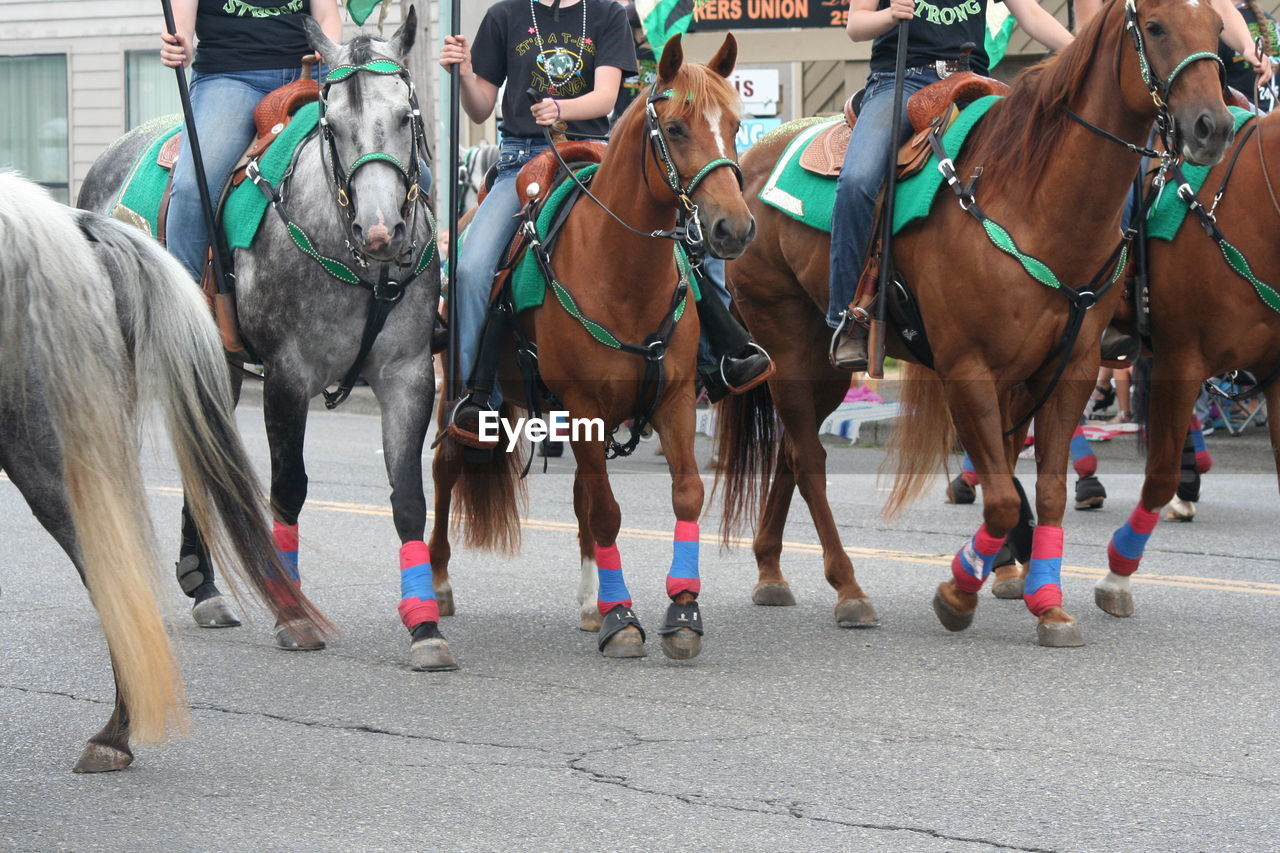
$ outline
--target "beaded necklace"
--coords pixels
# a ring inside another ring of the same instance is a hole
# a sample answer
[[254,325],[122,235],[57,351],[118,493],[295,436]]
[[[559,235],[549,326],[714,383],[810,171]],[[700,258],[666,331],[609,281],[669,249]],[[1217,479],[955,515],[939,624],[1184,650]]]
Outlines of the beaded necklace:
[[[558,47],[548,53],[544,49],[544,45],[538,24],[536,10],[536,0],[529,0],[530,11],[536,43],[538,48],[537,64],[547,76],[549,83],[549,94],[555,95],[558,87],[582,71],[583,59],[581,55],[576,56],[566,48]],[[587,0],[579,0],[582,10],[582,30],[579,42],[579,50],[585,50],[587,22]]]

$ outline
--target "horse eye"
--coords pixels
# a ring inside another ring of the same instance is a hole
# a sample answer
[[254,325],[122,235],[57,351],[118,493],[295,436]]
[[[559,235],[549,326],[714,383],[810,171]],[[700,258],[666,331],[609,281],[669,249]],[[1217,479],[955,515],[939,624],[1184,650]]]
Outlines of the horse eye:
[[685,132],[683,124],[679,122],[672,122],[667,124],[666,128],[667,132],[670,136],[681,137],[685,136]]
[[412,118],[411,113],[406,112],[400,119],[400,127],[407,127],[410,123]]
[[1154,21],[1150,21],[1144,26],[1148,34],[1154,37],[1159,37],[1165,35],[1165,30],[1161,24]]

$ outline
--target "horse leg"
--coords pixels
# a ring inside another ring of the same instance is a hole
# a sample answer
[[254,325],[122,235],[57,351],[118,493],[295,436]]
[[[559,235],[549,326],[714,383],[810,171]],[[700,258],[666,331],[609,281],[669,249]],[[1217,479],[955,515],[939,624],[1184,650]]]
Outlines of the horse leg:
[[[592,559],[598,573],[597,609],[603,618],[597,643],[599,649],[605,657],[622,658],[643,657],[645,635],[632,609],[632,600],[623,576],[620,553],[616,541],[620,525],[620,510],[612,491],[607,472],[603,442],[578,440],[570,442],[577,462],[582,491],[581,509],[586,511],[586,527],[592,539]],[[575,412],[584,410],[570,403],[568,409]],[[583,526],[581,514],[578,522]]]
[[[25,499],[37,520],[62,548],[74,565],[83,583],[85,578],[74,526],[64,495],[61,462],[53,448],[58,446],[53,434],[37,425],[34,418],[28,428],[8,430],[12,436],[30,436],[30,442],[11,439],[6,447],[0,449],[0,465]],[[114,771],[124,769],[134,760],[129,741],[128,714],[117,686],[114,711],[106,725],[88,741],[74,769],[78,773]]]
[[[175,568],[180,587],[187,596],[193,599],[192,616],[198,626],[209,628],[238,627],[241,623],[216,585],[214,566],[207,546],[192,519],[185,496],[181,516],[182,522],[179,557]],[[243,379],[239,373],[229,369],[229,377],[235,402],[238,402]]]
[[461,471],[461,458],[459,448],[452,441],[444,441],[437,446],[432,463],[432,475],[434,490],[434,516],[429,551],[432,558],[432,580],[439,607],[439,616],[452,616],[455,611],[453,592],[448,572],[451,555],[449,533],[452,493]]
[[[991,592],[996,598],[1022,600],[1027,565],[1030,560],[1031,542],[1035,518],[1021,483],[1015,476],[1014,484],[1020,498],[1020,515],[1018,523],[1006,539],[994,563]],[[1028,423],[1006,438],[1006,457],[1011,471],[1016,471],[1017,458],[1025,444],[1026,435],[1029,429]]]
[[671,568],[666,579],[666,591],[672,602],[660,630],[662,650],[668,658],[680,660],[692,659],[700,653],[704,627],[697,600],[701,588],[699,570],[699,519],[704,503],[704,488],[694,453],[695,409],[691,382],[687,390],[675,394],[656,415],[655,423],[672,479],[672,506],[676,517]]
[[1023,599],[1031,613],[1037,617],[1037,635],[1040,646],[1071,647],[1084,645],[1077,623],[1063,608],[1061,571],[1064,543],[1062,522],[1065,511],[1067,488],[1067,470],[1070,463],[1070,444],[1078,424],[1079,414],[1092,390],[1092,382],[1065,379],[1037,415],[1035,442],[1037,466],[1036,497],[1036,524],[1033,534],[1030,564],[1024,586]]
[[[271,459],[271,503],[273,511],[273,534],[278,555],[287,577],[274,577],[273,582],[300,585],[298,562],[298,517],[306,499],[308,481],[303,458],[303,448],[309,399],[304,388],[289,385],[277,371],[270,371],[264,386],[264,414]],[[300,621],[276,624],[274,631],[275,641],[279,647],[290,650],[315,650],[324,648],[324,642]]]
[[1118,617],[1132,616],[1134,609],[1130,577],[1138,568],[1147,543],[1159,520],[1159,513],[1174,495],[1180,478],[1180,463],[1187,426],[1200,386],[1200,381],[1173,378],[1181,376],[1201,376],[1199,364],[1184,365],[1157,361],[1153,368],[1148,420],[1148,454],[1145,477],[1139,502],[1126,522],[1113,534],[1108,547],[1109,572],[1095,584],[1095,604],[1105,612]]
[[978,593],[993,569],[995,560],[1007,536],[1018,522],[1020,502],[1007,455],[1007,446],[1002,435],[1002,420],[995,414],[1001,411],[993,379],[987,376],[973,379],[947,381],[944,385],[944,393],[962,445],[968,452],[982,484],[984,522],[968,543],[957,552],[951,564],[951,578],[939,584],[933,600],[933,608],[942,625],[949,631],[961,631],[971,626],[978,601]]
[[1278,484],[1280,484],[1280,383],[1272,382],[1265,390],[1264,394],[1267,407],[1267,421],[1273,459],[1276,469]]
[[763,606],[794,606],[796,601],[781,570],[780,561],[785,526],[796,484],[790,453],[786,450],[784,437],[784,448],[777,455],[774,472],[753,543],[753,549],[758,569],[758,581],[752,593],[752,603]]
[[394,377],[392,384],[376,379],[370,383],[381,407],[384,457],[390,485],[394,525],[401,542],[400,555],[401,598],[398,609],[402,622],[411,635],[410,664],[414,671],[444,671],[457,669],[458,665],[438,626],[440,610],[435,591],[430,550],[423,540],[426,520],[426,506],[422,475],[422,450],[432,411],[434,394],[432,366],[429,359],[420,364],[404,363],[389,366],[384,375]]
[[823,550],[824,575],[838,595],[834,611],[837,626],[844,628],[874,627],[878,625],[878,616],[870,599],[857,583],[851,561],[844,547],[827,498],[826,453],[818,434],[818,407],[824,402],[815,397],[823,388],[808,382],[782,382],[772,385],[780,388],[776,404],[788,441],[782,452],[790,454],[790,466],[802,497],[806,502]]
[[577,600],[579,607],[579,630],[595,633],[599,631],[603,622],[603,617],[597,605],[598,573],[595,555],[595,541],[588,523],[590,514],[587,488],[580,468],[575,473],[573,494],[575,515],[579,525],[580,561],[581,571],[577,594]]

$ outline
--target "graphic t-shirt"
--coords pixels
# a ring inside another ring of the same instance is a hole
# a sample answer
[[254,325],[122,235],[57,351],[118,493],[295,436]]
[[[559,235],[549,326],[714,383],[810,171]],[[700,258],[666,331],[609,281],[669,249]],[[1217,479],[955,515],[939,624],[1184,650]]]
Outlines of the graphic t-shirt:
[[631,103],[643,92],[647,93],[657,78],[657,60],[653,51],[647,41],[636,46],[638,73],[624,78],[614,110],[613,119],[617,120]]
[[[1221,41],[1219,55],[1225,65],[1227,84],[1240,92],[1252,101],[1254,97],[1254,85],[1257,78],[1251,64],[1232,48]],[[1260,113],[1270,113],[1280,100],[1280,89],[1274,76],[1270,82],[1259,89],[1255,105]],[[1275,18],[1264,12],[1265,17],[1264,24],[1270,34],[1271,54],[1272,59],[1280,59],[1280,32]],[[1252,38],[1256,40],[1261,34],[1261,27],[1254,14],[1245,3],[1237,3],[1236,8],[1240,11],[1248,25]]]
[[[527,90],[532,87],[545,97],[568,99],[587,94],[595,87],[594,74],[597,67],[621,68],[624,77],[637,71],[635,47],[624,6],[614,0],[585,0],[556,10],[533,1],[537,24],[531,14],[531,0],[504,0],[490,8],[482,22],[471,50],[475,73],[498,87],[507,84],[502,99],[502,133],[507,136],[542,137],[542,129],[532,118]],[[605,137],[609,131],[608,115],[596,119],[569,122],[570,135]],[[583,12],[587,18],[583,38]]]
[[[916,0],[915,16],[909,25],[907,67],[928,65],[941,60],[955,60],[960,56],[963,46],[968,42],[975,46],[970,58],[970,69],[980,75],[989,75],[989,60],[984,47],[987,0]],[[899,27],[895,26],[873,41],[870,71],[894,73],[895,67]],[[889,9],[889,0],[880,0],[878,8]]]
[[312,52],[305,35],[300,15],[310,13],[310,0],[199,0],[196,23],[197,48],[192,68],[201,73],[260,70],[298,67],[303,56]]

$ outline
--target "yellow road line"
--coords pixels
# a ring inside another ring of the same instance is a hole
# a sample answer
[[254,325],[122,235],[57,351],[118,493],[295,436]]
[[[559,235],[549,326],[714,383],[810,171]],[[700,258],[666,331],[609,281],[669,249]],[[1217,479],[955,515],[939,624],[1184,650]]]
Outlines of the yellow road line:
[[[1259,595],[1280,596],[1280,584],[1219,578],[1160,574],[1140,572],[1131,577],[1133,583],[1183,588],[1247,593]],[[859,547],[846,547],[849,556],[913,564],[945,567],[950,565],[951,555],[932,554]],[[345,502],[308,499],[306,506],[310,509],[359,515],[390,517],[392,513],[389,507]],[[577,534],[577,523],[526,519],[521,522],[525,529],[572,534]],[[623,527],[618,531],[621,538],[661,541],[669,541],[672,535],[669,530]],[[1108,570],[1090,567],[1066,565],[1061,570],[1066,577],[1096,579],[1108,574]],[[783,548],[788,551],[821,556],[821,544],[784,541]],[[181,496],[181,489],[170,487],[149,487],[152,492],[169,495]],[[750,547],[751,539],[739,538],[731,540],[732,547]],[[434,513],[428,512],[428,518],[434,518]]]

